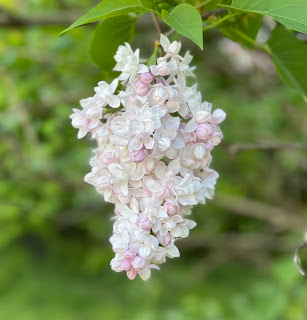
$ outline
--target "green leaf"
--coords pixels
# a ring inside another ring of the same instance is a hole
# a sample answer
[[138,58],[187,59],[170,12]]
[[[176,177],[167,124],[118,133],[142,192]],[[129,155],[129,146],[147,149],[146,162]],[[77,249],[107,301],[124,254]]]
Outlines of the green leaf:
[[[144,8],[145,8],[149,10],[154,12],[157,11],[157,8],[156,4],[154,0],[140,0]],[[159,12],[155,12],[157,13]]]
[[241,11],[252,12],[270,16],[277,21],[292,29],[303,33],[307,33],[307,1],[305,0],[243,0],[232,0],[232,6],[223,6],[225,7],[237,9]]
[[87,23],[109,18],[116,16],[122,15],[133,12],[145,12],[151,10],[144,7],[140,0],[105,0],[102,2],[86,14],[76,21],[70,26],[59,34],[61,35],[76,27],[83,25]]
[[130,42],[133,38],[136,20],[136,19],[126,15],[111,18],[104,20],[99,24],[94,33],[91,44],[90,49],[90,54],[94,62],[106,73],[111,73],[115,65],[114,56],[117,50],[119,45],[124,44],[124,42]]
[[159,48],[160,47],[156,46],[153,53],[148,59],[146,63],[147,66],[149,67],[153,65],[157,64],[157,58],[159,50]]
[[274,62],[277,70],[280,76],[284,81],[287,85],[297,90],[304,95],[307,96],[307,48],[306,44],[298,40],[293,33],[280,26],[274,29],[268,43],[272,56]]
[[202,50],[203,48],[202,21],[201,17],[198,11],[192,6],[188,4],[180,4],[173,9],[171,13],[165,10],[162,10],[162,16],[164,21],[176,31],[186,37],[187,37],[197,44]]
[[254,42],[262,23],[262,15],[252,13],[243,14],[238,16],[232,17],[232,19],[224,22],[219,28],[223,34],[234,41],[238,42],[243,45],[251,49],[254,47]]

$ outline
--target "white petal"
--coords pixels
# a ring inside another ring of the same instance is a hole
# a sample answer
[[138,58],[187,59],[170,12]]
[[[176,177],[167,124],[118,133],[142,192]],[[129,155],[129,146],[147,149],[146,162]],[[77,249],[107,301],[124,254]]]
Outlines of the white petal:
[[110,85],[112,92],[113,93],[114,93],[118,85],[118,79],[114,79]]
[[136,138],[135,137],[133,138],[129,141],[129,149],[132,150],[140,150],[143,146],[143,142],[142,142]]
[[197,125],[198,125],[194,116],[186,125],[185,130],[187,132],[193,132],[197,129]]
[[120,105],[120,101],[119,97],[114,95],[115,96],[112,96],[110,100],[109,105],[111,108],[118,108]]
[[170,41],[169,40],[165,35],[161,34],[160,37],[160,43],[163,48],[166,53],[170,45]]

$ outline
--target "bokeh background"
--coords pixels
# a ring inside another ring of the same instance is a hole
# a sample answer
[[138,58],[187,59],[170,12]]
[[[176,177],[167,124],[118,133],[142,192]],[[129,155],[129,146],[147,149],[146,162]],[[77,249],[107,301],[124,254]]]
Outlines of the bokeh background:
[[[77,131],[71,126],[69,116],[73,107],[78,107],[78,100],[93,95],[93,88],[101,78],[101,72],[90,59],[88,49],[94,29],[93,25],[76,29],[66,36],[58,37],[60,31],[100,1],[90,0],[0,0],[0,312],[0,319],[32,320],[36,319],[151,320],[160,319],[201,320],[303,320],[307,318],[307,281],[299,273],[293,262],[294,249],[303,238],[307,223],[307,153],[304,146],[307,136],[307,106],[301,96],[281,82],[269,57],[262,52],[243,49],[214,29],[206,34],[203,53],[189,40],[183,41],[183,51],[189,49],[195,57],[197,79],[204,99],[212,101],[215,108],[224,108],[228,118],[222,125],[224,136],[223,144],[214,150],[212,167],[220,173],[215,198],[206,205],[195,208],[193,215],[198,224],[187,239],[177,242],[182,257],[170,260],[145,283],[140,278],[130,282],[124,274],[115,274],[108,265],[113,254],[108,240],[112,231],[112,205],[106,204],[91,186],[83,182],[83,177],[90,169],[88,161],[95,144],[88,139],[76,140]],[[150,15],[145,15],[137,24],[136,36],[132,45],[141,49],[143,59],[150,56],[157,36]]]

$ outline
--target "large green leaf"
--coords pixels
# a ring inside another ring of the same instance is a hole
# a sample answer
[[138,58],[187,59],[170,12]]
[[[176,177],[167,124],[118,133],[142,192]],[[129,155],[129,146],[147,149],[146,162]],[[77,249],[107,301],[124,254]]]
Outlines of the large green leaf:
[[98,25],[93,36],[90,49],[90,53],[93,60],[105,73],[111,73],[115,65],[114,56],[119,45],[124,44],[124,42],[130,42],[133,37],[135,27],[136,19],[126,15],[111,18],[104,20]]
[[[150,8],[145,8],[140,0],[105,0],[102,2],[86,14],[80,18],[71,25],[60,34],[61,35],[74,28],[82,25],[88,23],[116,16],[122,15],[133,12],[143,12],[150,11]],[[146,5],[147,0],[144,4]]]
[[251,12],[257,13],[270,16],[277,21],[292,29],[303,33],[307,33],[307,0],[233,0],[230,8],[234,8],[242,11]]
[[175,30],[179,33],[195,42],[202,50],[203,46],[202,23],[201,16],[197,10],[192,6],[188,4],[180,4],[173,9],[171,13],[165,10],[162,10],[162,16],[164,21]]
[[231,19],[224,22],[219,28],[227,37],[249,48],[253,48],[254,46],[255,39],[261,26],[262,22],[262,15],[251,13],[245,13],[240,15],[232,17]]
[[297,89],[301,93],[307,97],[307,48],[306,44],[298,40],[293,33],[280,26],[273,30],[271,37],[268,42],[269,47],[271,51],[272,57],[275,64],[277,70],[281,78],[291,87]]

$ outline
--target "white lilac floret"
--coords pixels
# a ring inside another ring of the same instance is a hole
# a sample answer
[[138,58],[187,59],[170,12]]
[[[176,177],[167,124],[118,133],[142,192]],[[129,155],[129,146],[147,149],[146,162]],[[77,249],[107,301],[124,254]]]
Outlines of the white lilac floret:
[[[103,81],[98,83],[94,96],[80,101],[82,110],[73,109],[72,125],[79,130],[77,138],[83,138],[88,132],[96,140],[98,145],[90,162],[92,169],[85,177],[86,182],[93,185],[106,201],[115,204],[115,220],[113,228],[113,235],[110,239],[115,256],[111,262],[111,268],[117,272],[125,271],[129,279],[133,279],[138,275],[144,280],[150,279],[151,269],[160,269],[157,265],[166,262],[166,257],[173,258],[179,256],[179,251],[175,244],[178,239],[188,237],[190,229],[196,226],[195,221],[186,218],[191,214],[192,206],[200,203],[205,204],[206,199],[213,199],[215,183],[218,177],[217,172],[209,168],[212,159],[211,150],[220,143],[223,136],[219,126],[226,116],[224,110],[218,109],[212,112],[212,104],[202,100],[196,84],[189,88],[186,83],[186,77],[190,76],[195,77],[193,73],[194,67],[189,67],[192,57],[187,51],[184,57],[180,56],[181,43],[176,41],[171,43],[165,36],[161,35],[160,43],[166,55],[158,58],[155,65],[147,66],[139,63],[139,50],[133,52],[129,44],[119,47],[115,57],[117,63],[114,69],[121,74],[109,84]],[[122,89],[117,89],[120,81]]]

